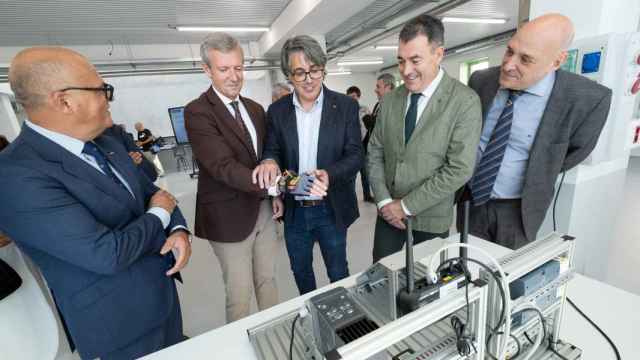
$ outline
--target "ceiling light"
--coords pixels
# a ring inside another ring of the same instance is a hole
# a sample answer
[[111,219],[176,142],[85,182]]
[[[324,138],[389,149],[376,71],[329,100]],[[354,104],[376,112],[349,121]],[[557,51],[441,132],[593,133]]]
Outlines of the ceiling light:
[[448,23],[469,23],[492,24],[502,24],[506,23],[507,19],[491,18],[470,18],[450,17],[443,17],[441,22]]
[[337,65],[340,66],[345,66],[364,65],[378,65],[383,64],[383,60],[371,60],[367,61],[348,61],[338,62]]
[[176,26],[175,29],[179,31],[205,32],[214,32],[218,31],[229,32],[265,32],[269,31],[269,27],[218,27],[196,26]]
[[394,50],[398,49],[398,46],[396,45],[378,45],[373,47],[375,48],[373,49],[378,50]]
[[327,74],[328,76],[339,75],[350,75],[353,73],[350,71],[340,71],[336,72],[328,72]]

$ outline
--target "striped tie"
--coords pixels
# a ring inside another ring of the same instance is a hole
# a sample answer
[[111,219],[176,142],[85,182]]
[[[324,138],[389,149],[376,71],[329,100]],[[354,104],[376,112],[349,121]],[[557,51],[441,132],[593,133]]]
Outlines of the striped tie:
[[513,117],[513,105],[522,92],[518,91],[510,90],[509,97],[501,114],[494,128],[490,139],[482,155],[471,182],[471,189],[474,205],[477,206],[484,204],[490,199],[504,156],[508,144]]

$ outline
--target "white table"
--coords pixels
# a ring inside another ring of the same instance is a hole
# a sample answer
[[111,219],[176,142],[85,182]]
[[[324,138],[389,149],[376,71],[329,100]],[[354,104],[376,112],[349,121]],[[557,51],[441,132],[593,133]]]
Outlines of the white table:
[[[354,285],[358,273],[338,282],[299,297],[290,300],[268,309],[222,327],[213,330],[176,345],[147,356],[147,360],[202,359],[239,359],[248,360],[257,359],[247,334],[247,329],[254,327],[287,312],[300,308],[306,299],[333,287],[340,286],[348,287]],[[622,290],[577,274],[569,285],[568,296],[594,321],[610,336],[616,344],[624,360],[640,359],[640,347],[634,345],[634,333],[637,340],[640,332],[640,297]],[[599,360],[616,359],[605,339],[567,303],[560,338],[575,345],[583,350],[583,360]],[[510,250],[470,236],[469,242],[486,250],[497,258],[507,254]],[[434,251],[443,244],[434,240],[415,246],[416,260]],[[382,261],[404,263],[404,253],[398,253]],[[471,250],[468,255],[475,257]]]

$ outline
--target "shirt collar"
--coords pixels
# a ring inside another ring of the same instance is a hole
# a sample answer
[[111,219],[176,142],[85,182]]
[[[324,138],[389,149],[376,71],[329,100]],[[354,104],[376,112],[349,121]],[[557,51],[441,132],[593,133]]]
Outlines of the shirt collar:
[[236,96],[236,98],[232,100],[224,95],[215,88],[216,87],[212,85],[211,87],[225,105],[229,105],[234,101],[238,101],[239,103],[239,96]]
[[[444,71],[440,68],[438,72],[438,73],[434,79],[421,93],[426,99],[429,99],[433,94],[442,80],[444,73]],[[411,93],[408,94],[411,95]]]
[[542,97],[550,94],[554,85],[556,72],[554,70],[548,74],[542,79],[525,90],[525,92]]
[[[324,86],[323,86],[318,96],[314,102],[314,104],[311,110],[312,112],[317,106],[321,106],[323,102],[324,92]],[[294,106],[302,110],[303,111],[305,111],[298,99],[298,95],[294,89],[293,96],[293,102]]]
[[57,144],[64,148],[75,155],[80,156],[82,155],[82,151],[85,143],[82,141],[64,134],[49,130],[33,123],[28,120],[25,120],[25,124],[30,128],[36,132]]

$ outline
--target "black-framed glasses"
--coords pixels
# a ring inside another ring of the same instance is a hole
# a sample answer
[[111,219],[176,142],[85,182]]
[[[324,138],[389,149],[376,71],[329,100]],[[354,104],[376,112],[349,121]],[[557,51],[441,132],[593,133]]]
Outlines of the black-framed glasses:
[[305,71],[302,69],[297,69],[291,73],[291,75],[294,81],[298,82],[302,82],[306,81],[307,77],[307,76],[313,80],[321,79],[323,77],[324,73],[324,68],[314,68],[309,71]]
[[59,90],[60,91],[76,90],[93,91],[101,91],[105,93],[106,100],[110,102],[113,101],[114,92],[114,88],[112,85],[105,83],[100,87],[69,87]]

